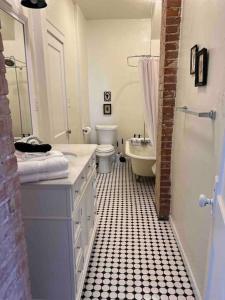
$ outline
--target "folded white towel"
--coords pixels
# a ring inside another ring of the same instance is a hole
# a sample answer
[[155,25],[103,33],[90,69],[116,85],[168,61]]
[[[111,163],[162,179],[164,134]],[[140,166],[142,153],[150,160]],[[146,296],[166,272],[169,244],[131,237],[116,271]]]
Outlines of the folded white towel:
[[15,153],[18,162],[27,161],[39,161],[48,159],[54,157],[64,157],[63,153],[62,153],[58,151],[52,151],[54,150],[45,153],[39,152],[29,153],[31,152],[24,152],[16,151]]
[[23,183],[27,183],[43,181],[57,179],[67,178],[69,174],[69,171],[67,170],[65,171],[54,172],[42,173],[37,173],[29,175],[20,175],[20,181],[23,185]]
[[28,175],[41,173],[56,172],[64,171],[68,171],[69,165],[68,158],[67,160],[64,156],[54,157],[49,157],[43,160],[39,160],[33,159],[22,161],[18,161],[18,171],[19,175]]

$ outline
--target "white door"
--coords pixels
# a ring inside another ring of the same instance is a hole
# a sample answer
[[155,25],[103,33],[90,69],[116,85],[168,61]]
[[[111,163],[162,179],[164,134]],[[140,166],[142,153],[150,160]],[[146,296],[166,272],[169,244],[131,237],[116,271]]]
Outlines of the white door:
[[66,89],[65,82],[64,54],[64,44],[48,31],[47,34],[47,46],[48,80],[48,85],[49,107],[49,111],[51,127],[51,142],[55,144],[64,144],[69,142],[68,118],[67,109]]
[[204,206],[208,204],[212,205],[212,219],[213,217],[212,228],[211,241],[209,257],[209,263],[207,284],[205,294],[204,300],[225,300],[225,137],[224,135],[223,149],[221,161],[220,175],[217,178],[214,192],[213,199],[208,199],[203,195],[200,196],[200,206]]

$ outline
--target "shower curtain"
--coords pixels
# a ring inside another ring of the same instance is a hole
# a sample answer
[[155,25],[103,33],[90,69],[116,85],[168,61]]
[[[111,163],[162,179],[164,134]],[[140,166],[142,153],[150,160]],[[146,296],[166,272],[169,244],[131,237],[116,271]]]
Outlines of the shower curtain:
[[158,100],[159,78],[159,58],[155,58],[141,58],[139,61],[139,71],[142,85],[143,89],[144,107],[144,113],[145,125],[153,146],[156,151],[156,140],[157,128],[158,106]]

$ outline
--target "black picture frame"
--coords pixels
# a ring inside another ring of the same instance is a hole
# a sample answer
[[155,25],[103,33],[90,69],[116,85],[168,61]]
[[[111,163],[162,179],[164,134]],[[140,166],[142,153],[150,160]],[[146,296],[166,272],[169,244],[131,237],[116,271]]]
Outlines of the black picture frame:
[[111,115],[112,113],[112,108],[111,104],[103,104],[103,111],[104,115]]
[[196,59],[197,55],[199,49],[197,44],[193,46],[190,51],[190,74],[195,74],[196,63]]
[[207,85],[208,66],[208,50],[205,48],[204,48],[199,51],[198,52],[196,58],[195,78],[195,85],[196,87],[200,86],[204,86]]
[[106,102],[110,102],[111,100],[111,91],[105,91],[104,94],[104,101]]

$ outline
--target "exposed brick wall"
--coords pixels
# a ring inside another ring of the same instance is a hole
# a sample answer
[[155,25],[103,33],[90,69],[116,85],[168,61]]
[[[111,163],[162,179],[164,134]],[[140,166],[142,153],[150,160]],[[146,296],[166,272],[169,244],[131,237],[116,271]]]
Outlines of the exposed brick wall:
[[5,73],[6,71],[4,62],[2,38],[0,34],[0,300],[31,300],[28,275],[27,258],[23,227],[21,215],[20,188],[17,173],[17,164],[14,154],[14,150],[10,112],[8,99],[6,97],[8,91],[7,82],[5,78]]
[[171,186],[171,153],[172,145],[173,123],[176,92],[177,72],[177,62],[179,47],[180,26],[181,14],[181,0],[163,0],[162,5],[162,15],[161,36],[160,49],[161,47],[160,70],[159,103],[159,122],[158,127],[157,150],[156,195],[156,206],[158,213],[159,219],[168,219],[170,210]]

